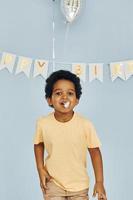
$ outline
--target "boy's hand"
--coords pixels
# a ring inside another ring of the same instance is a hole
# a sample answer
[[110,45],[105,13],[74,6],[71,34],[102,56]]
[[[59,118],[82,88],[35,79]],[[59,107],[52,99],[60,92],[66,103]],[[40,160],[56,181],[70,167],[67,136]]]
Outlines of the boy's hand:
[[39,170],[40,184],[40,186],[43,192],[45,192],[46,188],[47,190],[46,182],[50,180],[52,178],[48,173],[45,168],[43,168]]
[[96,197],[96,194],[98,194],[98,200],[107,200],[106,193],[102,182],[96,182],[94,188],[93,193],[93,197]]

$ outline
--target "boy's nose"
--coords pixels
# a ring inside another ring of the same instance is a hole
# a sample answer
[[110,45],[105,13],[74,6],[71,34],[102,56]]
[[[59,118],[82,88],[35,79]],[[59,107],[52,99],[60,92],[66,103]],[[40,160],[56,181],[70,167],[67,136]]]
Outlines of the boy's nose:
[[63,100],[64,99],[67,98],[67,94],[65,93],[63,94],[62,95]]

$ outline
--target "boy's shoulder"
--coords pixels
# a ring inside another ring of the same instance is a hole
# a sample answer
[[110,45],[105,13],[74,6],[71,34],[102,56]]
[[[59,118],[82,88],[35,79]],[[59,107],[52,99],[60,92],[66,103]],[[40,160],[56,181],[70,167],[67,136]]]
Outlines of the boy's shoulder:
[[37,122],[39,123],[43,123],[44,121],[48,120],[52,117],[53,113],[48,113],[47,115],[43,115],[37,118]]
[[78,113],[78,116],[80,119],[81,124],[84,126],[87,131],[89,129],[94,130],[95,128],[95,126],[91,119]]
[[92,123],[91,119],[85,116],[80,113],[77,113],[76,111],[76,115],[79,120],[85,123]]

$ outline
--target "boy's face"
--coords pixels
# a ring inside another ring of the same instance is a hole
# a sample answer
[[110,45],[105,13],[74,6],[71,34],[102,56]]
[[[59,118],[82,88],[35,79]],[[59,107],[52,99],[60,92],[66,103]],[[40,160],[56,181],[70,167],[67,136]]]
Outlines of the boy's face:
[[74,107],[78,104],[79,100],[76,98],[76,94],[75,87],[73,83],[74,82],[68,81],[70,80],[66,80],[60,79],[62,80],[59,80],[54,84],[53,89],[52,95],[49,99],[48,97],[47,100],[48,104],[53,106],[56,112],[57,111],[62,112],[62,113],[66,113],[72,111]]

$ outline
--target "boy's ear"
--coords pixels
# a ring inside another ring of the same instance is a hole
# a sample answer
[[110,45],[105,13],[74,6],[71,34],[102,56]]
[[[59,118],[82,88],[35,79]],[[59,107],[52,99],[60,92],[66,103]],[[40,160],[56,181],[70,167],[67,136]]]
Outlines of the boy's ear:
[[47,102],[49,106],[52,105],[51,98],[47,98]]

